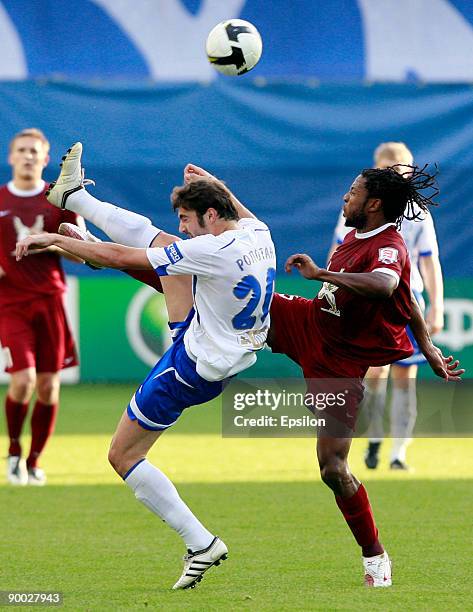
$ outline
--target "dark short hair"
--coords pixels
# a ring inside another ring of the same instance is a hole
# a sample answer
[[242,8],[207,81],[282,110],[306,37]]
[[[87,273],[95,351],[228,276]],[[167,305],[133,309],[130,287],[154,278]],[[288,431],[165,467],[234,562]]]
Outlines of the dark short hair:
[[209,208],[215,209],[221,219],[232,220],[238,220],[239,216],[229,194],[225,188],[216,182],[207,180],[196,180],[185,185],[174,188],[171,195],[171,201],[174,212],[179,208],[195,211],[200,221]]
[[403,218],[412,220],[421,218],[423,212],[428,211],[429,207],[438,204],[432,200],[439,194],[435,179],[437,172],[431,174],[426,171],[427,165],[422,168],[403,164],[383,169],[364,169],[361,174],[364,179],[369,198],[381,198],[384,215],[387,221],[394,222],[399,226]]

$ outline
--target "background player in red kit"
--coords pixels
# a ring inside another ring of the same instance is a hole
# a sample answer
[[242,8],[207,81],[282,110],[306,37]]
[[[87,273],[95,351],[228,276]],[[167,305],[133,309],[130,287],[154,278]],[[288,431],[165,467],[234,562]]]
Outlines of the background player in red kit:
[[[42,173],[49,160],[49,142],[39,129],[27,129],[16,135],[11,142],[8,161],[12,168],[12,180],[0,189],[0,341],[10,378],[5,404],[9,441],[7,477],[11,484],[44,484],[46,479],[43,470],[38,467],[38,459],[54,429],[59,397],[59,371],[63,368],[77,365],[74,343],[66,318],[63,302],[65,281],[58,248],[49,249],[17,263],[14,254],[16,241],[32,233],[55,232],[62,221],[79,221],[76,214],[66,211],[61,211],[49,204],[44,195],[47,186],[42,179]],[[21,458],[22,452],[20,437],[31,397],[36,388],[36,399],[31,418],[31,448],[25,463]],[[75,261],[82,261],[68,253],[64,255]]]
[[439,361],[439,353],[430,340],[420,311],[410,289],[410,264],[405,243],[395,226],[404,218],[413,218],[414,204],[424,211],[432,201],[420,192],[433,186],[433,177],[416,168],[401,175],[392,168],[364,170],[356,179],[344,199],[345,224],[354,228],[333,255],[326,270],[318,267],[308,255],[292,255],[286,263],[286,270],[297,269],[307,279],[323,281],[323,285],[315,299],[309,300],[295,296],[275,295],[271,308],[271,337],[268,342],[274,352],[285,353],[300,365],[309,384],[319,390],[317,380],[324,379],[325,391],[332,391],[338,378],[350,392],[346,406],[332,413],[343,435],[318,435],[317,453],[322,479],[335,493],[337,503],[362,550],[366,586],[391,586],[391,563],[378,538],[378,532],[365,488],[349,470],[347,459],[359,404],[363,396],[362,381],[370,365],[384,365],[408,357],[413,351],[405,329],[408,321],[422,351],[437,374],[448,379],[457,379],[462,372],[451,358]]

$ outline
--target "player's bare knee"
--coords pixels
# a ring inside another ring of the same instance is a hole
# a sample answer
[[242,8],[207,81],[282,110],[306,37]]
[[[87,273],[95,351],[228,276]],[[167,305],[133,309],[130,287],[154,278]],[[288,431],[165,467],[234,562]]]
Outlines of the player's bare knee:
[[17,372],[12,375],[9,387],[8,394],[13,401],[24,403],[30,400],[34,390],[36,382],[36,377],[33,370],[26,370],[28,371]]
[[59,394],[60,384],[59,377],[55,375],[50,376],[39,376],[36,385],[37,395],[39,400],[44,403],[50,405],[57,403],[59,399]]
[[112,442],[112,443],[109,449],[108,456],[108,460],[110,464],[117,473],[120,474],[120,470],[122,455],[121,450]]
[[125,449],[121,448],[112,442],[108,455],[108,460],[110,464],[117,473],[118,474],[123,477],[135,464],[143,458],[142,453],[137,453],[135,449]]
[[344,488],[347,482],[351,478],[346,461],[343,460],[338,457],[332,458],[320,465],[320,472],[322,480],[327,486],[337,493],[341,492]]
[[31,398],[32,394],[34,390],[34,383],[32,384],[23,381],[10,386],[8,394],[11,398],[13,400],[17,402],[24,403],[28,402]]

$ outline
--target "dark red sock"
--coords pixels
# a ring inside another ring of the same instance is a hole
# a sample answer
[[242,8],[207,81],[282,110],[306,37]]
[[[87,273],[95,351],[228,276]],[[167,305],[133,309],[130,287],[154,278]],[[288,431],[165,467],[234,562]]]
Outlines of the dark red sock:
[[32,434],[30,454],[27,459],[27,467],[32,468],[37,466],[38,459],[54,429],[58,407],[58,404],[48,405],[37,400],[35,404],[31,420],[31,436]]
[[362,553],[364,557],[369,557],[381,554],[385,551],[378,539],[378,534],[368,496],[363,484],[361,484],[355,494],[348,498],[343,498],[336,496],[336,502],[353,534],[357,542],[362,549]]
[[8,433],[10,441],[8,455],[21,456],[21,446],[19,441],[24,421],[26,417],[28,409],[28,403],[16,402],[7,396],[5,402],[5,410]]
[[134,270],[128,269],[123,271],[133,278],[141,282],[150,286],[160,293],[163,293],[162,285],[159,277],[154,270]]

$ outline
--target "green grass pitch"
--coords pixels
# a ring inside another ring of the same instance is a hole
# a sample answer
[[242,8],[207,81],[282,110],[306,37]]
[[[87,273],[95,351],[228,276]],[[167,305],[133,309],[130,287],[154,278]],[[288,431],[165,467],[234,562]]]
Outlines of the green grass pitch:
[[[384,444],[381,469],[369,473],[361,462],[365,441],[355,441],[351,453],[351,469],[367,485],[383,543],[394,561],[394,586],[390,589],[364,589],[359,551],[328,489],[321,484],[315,464],[314,441],[307,439],[223,439],[220,434],[220,417],[218,404],[189,409],[172,432],[165,433],[149,456],[176,484],[183,498],[210,529],[221,536],[229,546],[229,559],[219,567],[211,569],[197,589],[178,593],[169,590],[182,571],[181,556],[185,552],[179,538],[139,503],[106,463],[109,438],[133,389],[124,385],[83,385],[64,388],[58,428],[42,460],[50,481],[45,488],[13,488],[0,483],[0,590],[62,591],[67,610],[265,610],[450,610],[471,609],[473,443],[471,439],[416,440],[408,456],[416,471],[407,475],[387,470],[388,444]],[[6,452],[6,440],[2,431],[0,443]]]

